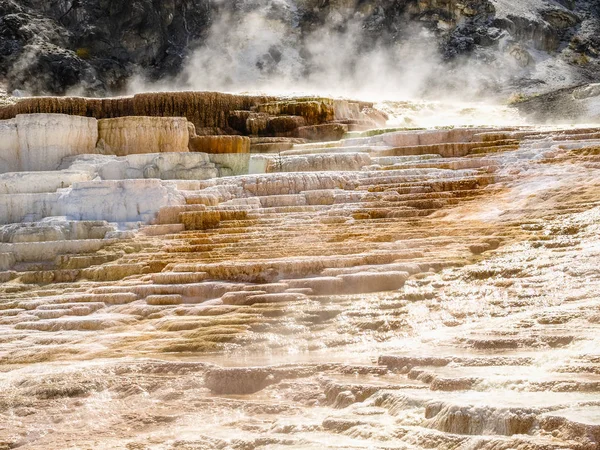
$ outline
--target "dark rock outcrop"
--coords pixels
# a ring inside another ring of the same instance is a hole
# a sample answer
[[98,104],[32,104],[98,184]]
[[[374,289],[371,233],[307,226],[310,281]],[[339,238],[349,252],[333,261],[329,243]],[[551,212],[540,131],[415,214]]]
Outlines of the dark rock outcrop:
[[520,111],[521,116],[527,117],[535,123],[592,123],[600,121],[600,84],[591,84],[561,89],[538,95],[518,99],[511,105]]
[[[123,92],[132,76],[137,75],[150,80],[168,80],[185,85],[197,74],[181,73],[189,58],[198,48],[216,51],[207,40],[212,33],[227,49],[229,37],[239,32],[239,26],[257,14],[283,31],[283,41],[273,43],[265,52],[248,55],[248,63],[262,78],[274,77],[281,65],[290,64],[285,55],[292,49],[303,69],[292,75],[301,80],[318,72],[321,62],[310,43],[317,35],[323,47],[338,47],[353,37],[350,47],[339,50],[349,54],[341,63],[340,74],[360,70],[360,56],[376,49],[390,50],[392,56],[396,45],[433,45],[446,65],[444,78],[438,72],[425,78],[423,89],[431,91],[465,86],[464,77],[480,77],[477,87],[482,91],[499,84],[510,85],[509,89],[532,89],[540,91],[598,80],[600,47],[600,5],[593,0],[524,2],[516,0],[469,0],[458,2],[447,0],[327,0],[284,0],[280,2],[257,0],[218,2],[207,0],[134,0],[125,2],[114,0],[0,0],[0,80],[8,84],[9,92],[19,90],[37,95],[74,93],[97,96]],[[545,68],[543,62],[554,58],[563,66]],[[223,79],[221,88],[230,87],[229,80]],[[203,80],[192,80],[196,89]],[[536,61],[543,67],[536,71]]]
[[128,78],[138,72],[155,79],[179,72],[188,49],[192,43],[200,40],[209,23],[209,0],[171,0],[158,2],[151,0],[120,1],[116,0],[0,0],[0,76],[6,77],[10,89],[23,89],[34,94],[63,94],[77,88],[88,94],[103,94],[121,89]]

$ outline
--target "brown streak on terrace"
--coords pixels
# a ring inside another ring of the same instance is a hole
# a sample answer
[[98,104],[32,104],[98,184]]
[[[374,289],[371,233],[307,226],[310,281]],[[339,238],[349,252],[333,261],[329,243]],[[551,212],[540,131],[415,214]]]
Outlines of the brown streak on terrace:
[[[130,117],[136,110],[122,110],[130,118],[99,124],[105,153],[86,154],[95,136],[94,119],[26,117],[3,124],[0,133],[31,137],[33,152],[59,157],[36,141],[36,129],[50,123],[62,124],[73,151],[59,169],[0,174],[1,227],[0,235],[0,425],[0,448],[62,448],[66,442],[108,448],[225,449],[318,448],[592,450],[598,448],[600,374],[598,297],[600,233],[599,128],[479,127],[365,133],[326,143],[275,135],[310,126],[314,118],[359,129],[378,115],[364,105],[323,99],[269,100],[261,106],[214,100],[212,110],[196,114],[196,127],[225,129],[221,117],[240,128],[262,130],[252,137],[261,150],[285,143],[286,149],[273,154],[248,153],[248,136],[197,137],[185,120]],[[137,112],[184,113],[191,103],[151,93]],[[143,154],[151,146],[135,135],[141,123],[160,123],[155,140],[170,144]],[[244,173],[234,174],[218,165],[228,162]],[[213,94],[182,93],[180,99]]]
[[56,97],[32,97],[19,100],[13,105],[0,108],[0,120],[13,118],[20,114],[49,113],[85,116],[100,119],[130,116],[185,117],[198,128],[228,128],[228,116],[231,111],[240,110],[248,110],[257,105],[274,101],[275,97],[261,96],[237,95],[214,92],[166,92],[162,93],[148,93],[138,94],[130,97],[108,98]]
[[[281,116],[278,120],[285,118],[303,118],[303,123],[295,122],[289,130],[294,130],[305,123],[311,125],[319,125],[344,116],[337,110],[342,103],[342,109],[349,102],[338,102],[322,97],[289,98],[266,96],[228,94],[216,92],[166,92],[137,94],[129,97],[107,98],[61,97],[33,97],[20,99],[11,105],[0,107],[0,120],[11,119],[20,114],[67,114],[103,119],[133,116],[170,117],[184,117],[194,124],[197,130],[212,129],[221,134],[239,134],[231,126],[230,115],[237,113],[270,116]],[[357,112],[366,111],[376,121],[387,120],[385,114],[372,109],[373,104],[366,102],[353,102]],[[367,119],[366,124],[371,127],[372,122]],[[247,131],[244,123],[242,132]],[[339,120],[343,123],[348,121]]]

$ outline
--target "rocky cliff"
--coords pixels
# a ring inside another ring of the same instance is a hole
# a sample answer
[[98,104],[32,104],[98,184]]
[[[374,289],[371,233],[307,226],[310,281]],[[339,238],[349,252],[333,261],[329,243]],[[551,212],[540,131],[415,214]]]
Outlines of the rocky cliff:
[[9,78],[11,87],[23,89],[35,93],[62,93],[71,88],[82,85],[86,92],[101,94],[109,90],[118,90],[126,79],[139,70],[156,77],[175,72],[180,68],[186,50],[191,42],[199,41],[209,22],[210,9],[208,0],[171,0],[165,1],[139,0],[124,2],[112,0],[53,0],[49,1],[27,0],[2,0],[0,4],[0,57],[3,75]]
[[[343,74],[369,70],[358,55],[380,56],[372,60],[374,66],[405,58],[398,48],[409,42],[407,62],[393,66],[394,71],[412,64],[416,78],[424,78],[417,88],[424,92],[466,86],[482,91],[498,85],[506,86],[507,90],[545,91],[553,88],[590,82],[598,78],[598,55],[600,51],[600,5],[592,0],[538,0],[525,2],[514,0],[471,0],[458,2],[447,0],[283,0],[279,1],[251,0],[225,2],[212,0],[135,0],[127,2],[112,0],[0,0],[0,78],[4,78],[10,91],[19,90],[34,94],[63,94],[75,91],[89,95],[103,95],[125,91],[132,77],[140,76],[148,80],[163,80],[198,89],[241,88],[247,80],[281,78],[282,72],[290,75],[292,84],[300,79],[327,78],[332,73],[322,67],[331,64]],[[424,70],[423,65],[445,64],[444,78],[435,70]],[[417,64],[413,59],[417,48],[422,54]]]

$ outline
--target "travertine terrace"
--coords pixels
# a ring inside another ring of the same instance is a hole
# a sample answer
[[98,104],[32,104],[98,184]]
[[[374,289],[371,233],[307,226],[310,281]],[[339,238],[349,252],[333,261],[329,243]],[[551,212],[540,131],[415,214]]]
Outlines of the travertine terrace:
[[317,98],[288,99],[200,93],[146,94],[122,99],[26,99],[0,111],[0,211],[0,448],[149,449],[386,449],[593,450],[600,443],[600,177],[600,127],[453,127],[434,129],[385,129],[386,115],[367,103]]

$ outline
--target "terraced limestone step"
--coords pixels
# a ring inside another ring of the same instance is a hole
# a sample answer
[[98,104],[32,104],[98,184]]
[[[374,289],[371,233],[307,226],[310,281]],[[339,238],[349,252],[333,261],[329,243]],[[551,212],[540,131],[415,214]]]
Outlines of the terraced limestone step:
[[[173,435],[186,437],[172,446],[206,448],[368,448],[596,449],[600,358],[598,354],[598,224],[600,204],[595,131],[521,127],[423,131],[365,137],[329,144],[298,144],[288,153],[258,157],[282,162],[276,173],[141,183],[137,186],[161,186],[166,198],[142,225],[130,221],[108,224],[71,219],[47,223],[31,235],[47,242],[8,242],[0,244],[0,359],[3,369],[0,403],[11,405],[0,438],[15,447],[15,432],[40,431],[30,441],[39,447],[56,447],[56,436],[68,436],[72,424],[48,419],[72,410],[78,417],[78,430],[99,438],[98,424],[110,431],[116,446],[173,442]],[[2,240],[27,239],[28,233],[11,227]],[[130,429],[143,430],[132,439]]]

